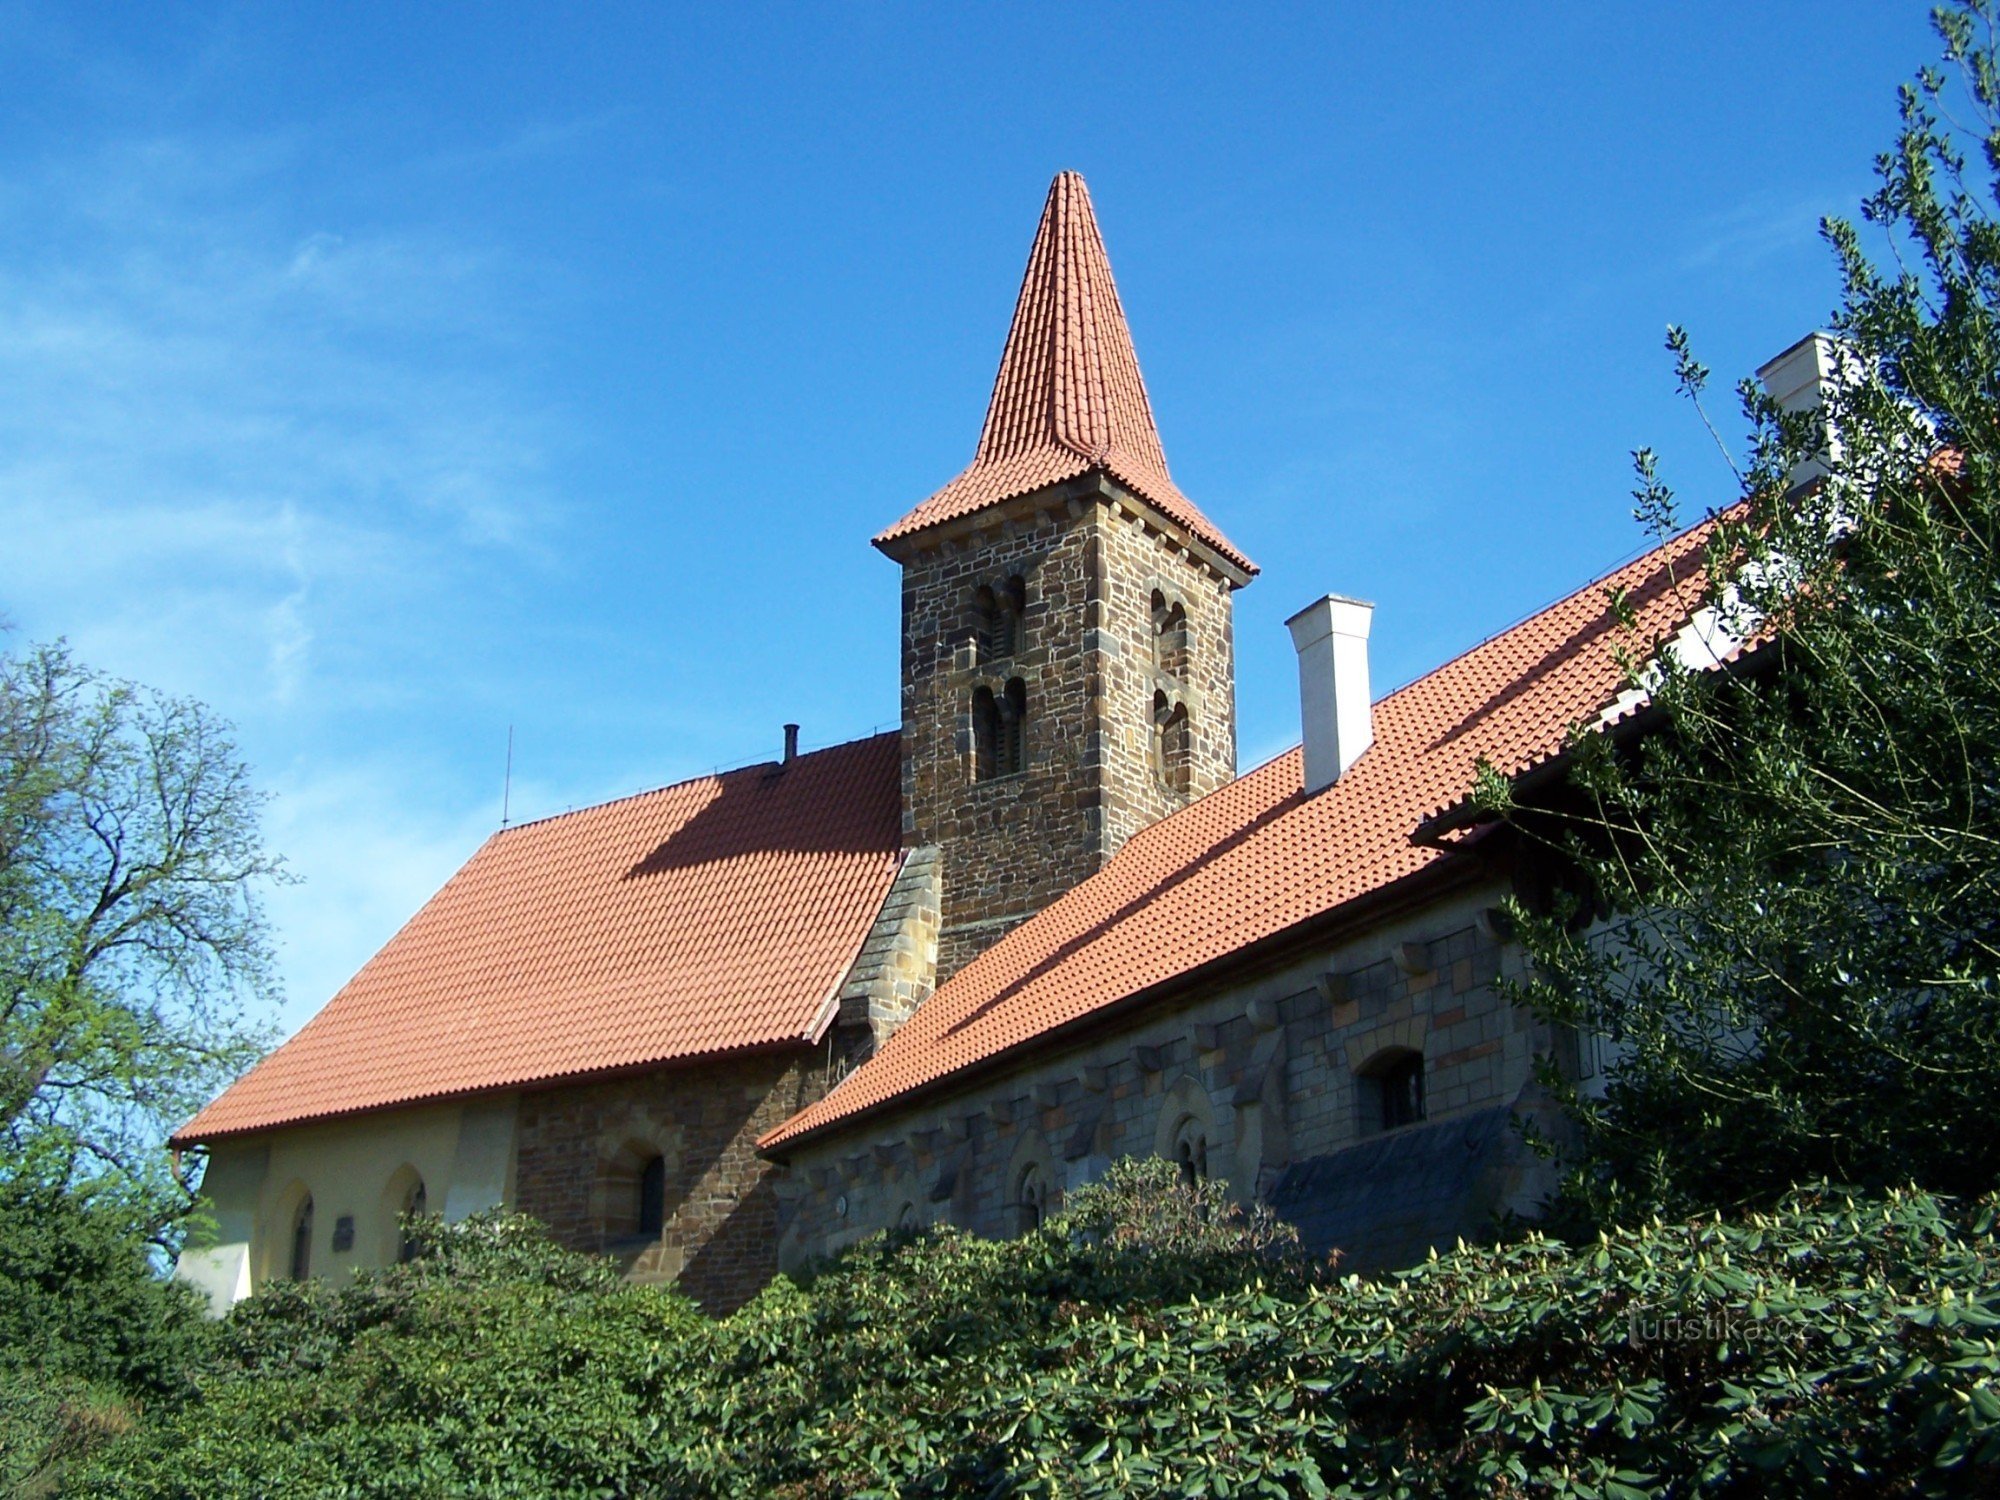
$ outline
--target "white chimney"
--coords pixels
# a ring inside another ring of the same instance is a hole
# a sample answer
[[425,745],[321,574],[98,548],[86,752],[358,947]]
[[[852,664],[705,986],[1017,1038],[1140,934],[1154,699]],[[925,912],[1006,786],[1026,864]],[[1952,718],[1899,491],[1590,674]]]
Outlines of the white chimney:
[[[1788,414],[1817,410],[1838,380],[1853,378],[1853,355],[1846,355],[1830,336],[1814,331],[1760,367],[1756,375],[1771,398]],[[1787,479],[1793,488],[1828,473],[1824,457],[1810,457],[1795,465]],[[1833,444],[1829,433],[1829,450]]]
[[1287,622],[1298,654],[1304,753],[1304,792],[1310,796],[1335,782],[1373,742],[1372,709],[1368,662],[1368,641],[1374,605],[1330,594],[1303,609]]

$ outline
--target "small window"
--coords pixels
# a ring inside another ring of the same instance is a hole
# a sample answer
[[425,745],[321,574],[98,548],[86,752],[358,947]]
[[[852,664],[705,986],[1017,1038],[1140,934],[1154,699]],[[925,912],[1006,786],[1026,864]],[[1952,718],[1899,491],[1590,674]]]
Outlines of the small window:
[[1175,1155],[1183,1186],[1191,1189],[1208,1178],[1208,1144],[1205,1130],[1197,1120],[1189,1119],[1177,1133]]
[[638,1180],[637,1233],[648,1238],[657,1238],[665,1227],[666,1181],[666,1162],[662,1155],[654,1155],[644,1165]]
[[995,696],[989,688],[982,686],[974,690],[972,701],[974,779],[978,781],[991,780],[997,775],[1002,734],[999,706]]
[[984,781],[1015,774],[1025,769],[1027,703],[1025,683],[1017,677],[1008,681],[999,696],[985,685],[974,690],[972,701],[974,780]]
[[975,591],[973,604],[975,641],[978,661],[993,662],[1013,656],[1020,647],[1025,601],[1025,581],[1014,575],[998,588],[982,585]]
[[1006,775],[1018,773],[1025,769],[1025,742],[1027,709],[1025,684],[1020,678],[1013,678],[1007,683],[1001,705],[1001,729],[1000,752],[997,774]]
[[1177,797],[1186,797],[1191,789],[1192,736],[1190,719],[1185,704],[1169,701],[1164,692],[1158,692],[1154,700],[1153,753],[1155,774],[1161,785]]
[[399,1216],[398,1257],[399,1263],[409,1263],[417,1257],[419,1243],[412,1221],[427,1213],[427,1190],[420,1177],[410,1189]]
[[1155,590],[1152,595],[1152,614],[1155,632],[1155,656],[1158,669],[1168,676],[1184,679],[1188,671],[1189,637],[1185,607],[1180,602],[1168,600],[1161,591]]
[[1374,1060],[1359,1076],[1362,1131],[1386,1131],[1421,1122],[1425,1117],[1423,1056],[1420,1052],[1408,1049],[1395,1049]]
[[313,1199],[308,1195],[294,1213],[288,1266],[290,1278],[303,1281],[310,1275],[314,1209]]
[[919,1228],[918,1211],[914,1202],[905,1201],[898,1212],[896,1223],[897,1231],[904,1233],[913,1233]]
[[1048,1189],[1047,1179],[1040,1164],[1031,1162],[1020,1173],[1016,1183],[1015,1200],[1016,1227],[1019,1234],[1026,1234],[1040,1227],[1047,1217]]

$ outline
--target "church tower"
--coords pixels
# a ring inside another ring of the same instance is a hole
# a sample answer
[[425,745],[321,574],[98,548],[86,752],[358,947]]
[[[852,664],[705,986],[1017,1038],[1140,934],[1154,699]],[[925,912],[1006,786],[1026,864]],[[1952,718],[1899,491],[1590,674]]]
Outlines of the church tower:
[[1139,829],[1232,779],[1236,768],[1232,596],[1256,569],[1172,482],[1091,202],[1081,176],[1062,172],[1048,193],[973,463],[874,541],[902,567],[902,778],[905,845],[939,848],[944,882],[939,983],[990,943],[1097,870]]

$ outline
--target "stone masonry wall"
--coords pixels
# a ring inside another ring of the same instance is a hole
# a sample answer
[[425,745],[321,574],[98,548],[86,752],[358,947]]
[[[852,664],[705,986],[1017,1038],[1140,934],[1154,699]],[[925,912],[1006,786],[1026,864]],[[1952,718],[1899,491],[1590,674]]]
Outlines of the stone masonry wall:
[[[1095,599],[1087,642],[1099,680],[1097,745],[1104,773],[1104,846],[1106,859],[1140,829],[1230,781],[1237,772],[1233,636],[1233,590],[1227,581],[1196,565],[1139,517],[1113,504],[1099,504],[1093,517]],[[1164,779],[1156,745],[1155,705],[1162,697],[1169,708],[1186,708],[1190,735],[1186,786],[1175,789]],[[1163,653],[1153,617],[1154,592],[1186,612],[1186,650]]]
[[[526,1093],[520,1101],[515,1207],[544,1220],[559,1241],[576,1249],[618,1255],[634,1280],[673,1280],[707,1311],[720,1316],[742,1304],[775,1274],[779,1227],[773,1165],[756,1154],[755,1139],[825,1092],[828,1050],[747,1057]],[[639,1166],[657,1152],[667,1164],[666,1223],[659,1237],[642,1240],[629,1231]]]
[[936,979],[942,895],[941,856],[933,845],[911,849],[840,991],[838,1024],[843,1028],[866,1028],[871,1051],[880,1047],[933,991]]
[[[1057,1193],[1096,1177],[1116,1156],[1173,1152],[1183,1126],[1205,1136],[1209,1173],[1228,1179],[1242,1199],[1265,1191],[1290,1161],[1327,1155],[1381,1132],[1363,1071],[1394,1048],[1422,1052],[1428,1124],[1494,1105],[1520,1105],[1531,1093],[1533,1059],[1556,1044],[1548,1028],[1506,1003],[1494,982],[1521,962],[1489,914],[1503,895],[1498,887],[1461,894],[1354,940],[1290,960],[1282,968],[1230,981],[1169,1008],[1134,1014],[1116,1030],[840,1135],[798,1148],[784,1182],[783,1261],[789,1265],[899,1223],[949,1222],[986,1235],[1012,1235],[1021,1223],[1013,1186],[1033,1163]],[[1515,1184],[1518,1207],[1532,1206],[1529,1184]]]
[[[1072,489],[1037,495],[982,514],[977,527],[912,545],[903,556],[903,781],[905,846],[935,845],[944,857],[939,982],[1013,926],[1092,874],[1138,829],[1234,775],[1233,641],[1229,587],[1210,570],[1142,524],[1136,507],[1093,489]],[[1025,686],[1028,711],[1022,771],[982,781],[975,778],[972,703],[981,686],[1000,698],[1015,677]],[[981,660],[974,595],[982,585],[1001,591],[1016,576],[1025,584],[1025,612],[1015,649],[997,660]],[[1187,788],[1173,792],[1161,779],[1153,742],[1156,692],[1188,709],[1191,739]],[[1160,670],[1152,602],[1155,588],[1185,608],[1189,648],[1171,673]]]

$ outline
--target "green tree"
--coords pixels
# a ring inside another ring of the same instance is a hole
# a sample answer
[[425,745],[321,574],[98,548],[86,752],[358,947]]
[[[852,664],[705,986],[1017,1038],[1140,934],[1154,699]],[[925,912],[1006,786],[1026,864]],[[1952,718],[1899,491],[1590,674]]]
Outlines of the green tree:
[[[1902,90],[1902,127],[1862,213],[1894,271],[1879,270],[1851,223],[1824,223],[1845,284],[1832,327],[1845,366],[1819,412],[1784,414],[1747,382],[1741,390],[1755,433],[1742,475],[1747,501],[1716,519],[1698,592],[1754,636],[1755,648],[1720,672],[1677,665],[1658,640],[1631,642],[1632,676],[1666,713],[1636,749],[1579,732],[1565,792],[1523,807],[1495,775],[1482,777],[1481,800],[1574,857],[1589,877],[1596,909],[1521,915],[1538,970],[1525,995],[1543,1013],[1615,1040],[1606,1097],[1576,1102],[1584,1143],[1571,1201],[1591,1218],[1768,1200],[1803,1179],[1981,1193],[2000,1175],[2000,833],[2000,220],[2000,67],[1993,0],[1967,0],[1935,14],[1947,61]],[[1675,526],[1673,500],[1641,452],[1640,518],[1662,531]],[[1699,403],[1707,374],[1671,332],[1684,390]],[[1801,484],[1797,464],[1817,455],[1825,475]]]
[[123,1201],[139,1220],[161,1224],[187,1203],[160,1150],[165,1134],[258,1054],[260,1039],[243,1025],[243,1003],[273,994],[269,942],[258,899],[281,866],[261,845],[258,795],[223,723],[202,705],[94,674],[58,645],[0,657],[0,1175],[90,1185],[97,1202]]

